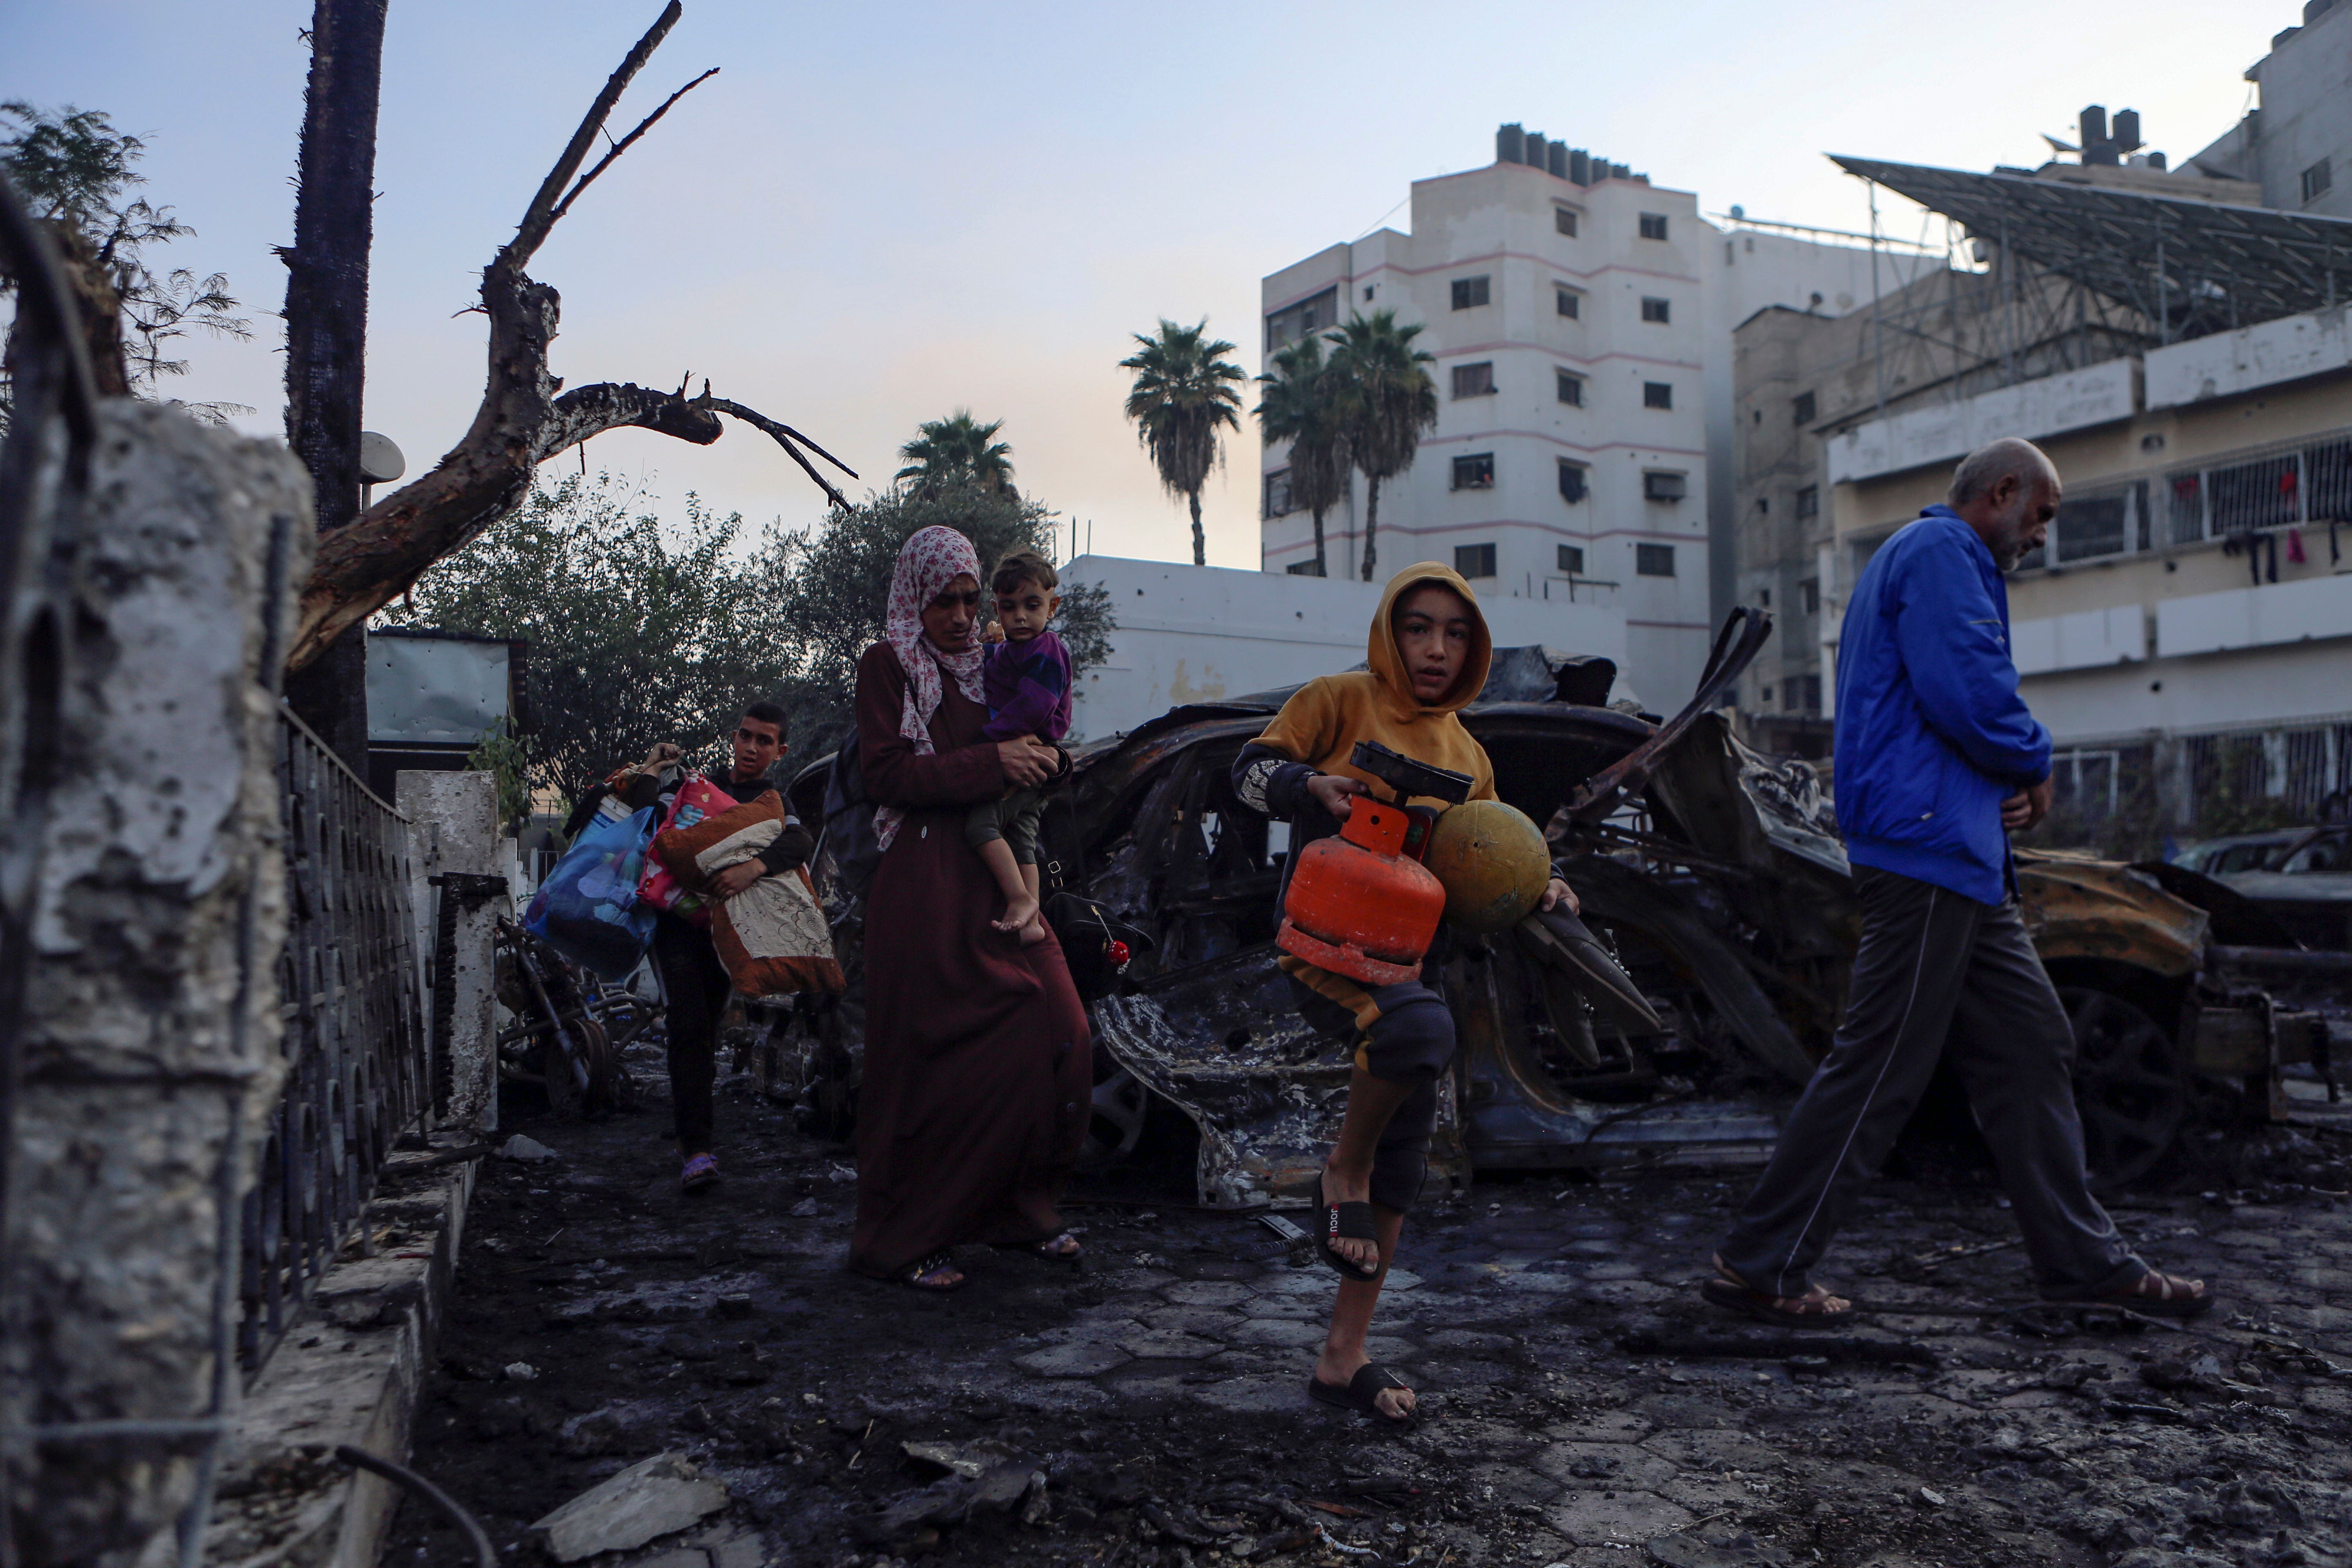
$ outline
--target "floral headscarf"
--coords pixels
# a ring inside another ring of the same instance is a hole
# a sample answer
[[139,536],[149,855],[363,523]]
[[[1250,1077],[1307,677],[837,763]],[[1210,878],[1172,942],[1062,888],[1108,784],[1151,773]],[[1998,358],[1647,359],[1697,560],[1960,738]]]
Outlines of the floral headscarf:
[[[967,650],[953,655],[940,651],[924,635],[920,615],[959,574],[979,581],[982,569],[971,542],[955,529],[935,525],[918,531],[904,544],[897,561],[887,610],[885,637],[896,652],[909,682],[898,732],[913,742],[918,755],[935,754],[928,725],[943,700],[942,669],[954,679],[959,691],[974,702],[985,704],[982,684],[983,647],[976,638]],[[874,825],[880,847],[888,848],[905,815],[903,809],[887,805],[877,808]]]

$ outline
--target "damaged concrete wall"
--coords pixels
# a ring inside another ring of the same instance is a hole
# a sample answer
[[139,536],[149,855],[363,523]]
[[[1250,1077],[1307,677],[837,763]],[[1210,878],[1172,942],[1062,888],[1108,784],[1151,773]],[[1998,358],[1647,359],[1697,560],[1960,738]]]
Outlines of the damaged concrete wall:
[[[274,672],[285,648],[290,584],[307,570],[312,531],[310,478],[281,446],[228,435],[162,405],[118,401],[103,407],[89,508],[75,542],[78,623],[25,1029],[24,1084],[15,1130],[6,1297],[0,1299],[0,1427],[13,1436],[6,1473],[8,1521],[20,1563],[113,1565],[169,1560],[172,1525],[198,1492],[209,1441],[202,1426],[236,1395],[236,1371],[221,1357],[236,1303],[234,1231],[222,1222],[250,1184],[259,1131],[281,1076],[276,963],[285,928]],[[175,1436],[121,1436],[83,1424],[122,1420],[199,1423]]]
[[413,871],[411,903],[418,922],[418,952],[429,965],[439,963],[436,935],[445,900],[454,920],[453,960],[447,977],[428,969],[428,1019],[436,1061],[437,1121],[490,1131],[497,1126],[497,1064],[493,1012],[495,920],[512,910],[510,898],[476,899],[450,887],[435,888],[429,879],[447,874],[495,877],[505,882],[513,859],[512,844],[499,834],[496,775],[487,772],[403,771],[397,774],[395,807],[409,820]]

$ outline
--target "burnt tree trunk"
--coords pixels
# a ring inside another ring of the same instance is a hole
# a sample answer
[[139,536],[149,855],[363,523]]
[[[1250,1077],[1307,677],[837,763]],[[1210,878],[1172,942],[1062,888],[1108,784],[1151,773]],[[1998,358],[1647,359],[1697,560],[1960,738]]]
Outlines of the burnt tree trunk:
[[[373,180],[386,0],[315,0],[293,246],[281,253],[289,271],[286,307],[289,444],[313,477],[318,529],[323,535],[355,521],[361,507],[360,459],[369,266],[373,230]],[[354,624],[314,661],[288,679],[287,696],[295,710],[362,780],[368,776],[364,627]]]

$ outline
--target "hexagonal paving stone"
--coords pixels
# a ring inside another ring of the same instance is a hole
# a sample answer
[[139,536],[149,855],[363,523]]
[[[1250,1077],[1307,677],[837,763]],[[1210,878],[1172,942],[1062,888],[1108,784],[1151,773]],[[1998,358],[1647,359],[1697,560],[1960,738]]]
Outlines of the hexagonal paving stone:
[[1328,1302],[1303,1296],[1279,1296],[1261,1295],[1241,1304],[1240,1310],[1246,1318],[1321,1321],[1328,1316]]
[[1569,1491],[1562,1494],[1559,1501],[1544,1510],[1544,1518],[1553,1530],[1580,1545],[1636,1544],[1690,1524],[1695,1515],[1654,1494],[1638,1491],[1619,1491],[1612,1499],[1604,1492]]
[[1192,1307],[1167,1307],[1143,1312],[1139,1315],[1143,1323],[1156,1330],[1197,1333],[1211,1338],[1225,1338],[1244,1321],[1222,1309]]
[[1085,1378],[1096,1376],[1131,1359],[1128,1352],[1115,1345],[1098,1342],[1080,1342],[1051,1347],[1017,1358],[1015,1363],[1038,1375],[1049,1378]]
[[1654,1490],[1677,1477],[1677,1467],[1661,1456],[1638,1447],[1601,1442],[1569,1442],[1551,1445],[1533,1458],[1531,1468],[1573,1489],[1601,1490],[1631,1489]]
[[1303,1376],[1287,1378],[1272,1375],[1242,1376],[1190,1388],[1190,1397],[1217,1408],[1238,1413],[1265,1414],[1295,1413],[1312,1406],[1305,1389]]
[[1432,1348],[1471,1352],[1504,1350],[1515,1346],[1519,1342],[1512,1336],[1481,1331],[1460,1329],[1441,1329],[1420,1335],[1422,1342]]
[[1164,1299],[1176,1305],[1202,1307],[1221,1307],[1234,1306],[1250,1300],[1259,1293],[1254,1287],[1238,1281],[1201,1279],[1181,1281],[1161,1292]]
[[1631,1410],[1597,1410],[1545,1426],[1543,1435],[1555,1440],[1622,1444],[1639,1444],[1655,1429],[1655,1423],[1643,1414]]
[[1088,1321],[1069,1323],[1040,1331],[1034,1337],[1038,1342],[1048,1345],[1115,1342],[1121,1335],[1139,1331],[1144,1326],[1131,1316],[1118,1316]]
[[1228,1343],[1306,1349],[1320,1346],[1326,1336],[1326,1327],[1318,1321],[1263,1318],[1239,1320],[1222,1336]]
[[1585,1282],[1578,1274],[1547,1269],[1543,1271],[1521,1270],[1507,1272],[1497,1276],[1497,1283],[1507,1289],[1547,1295],[1563,1295],[1584,1289]]
[[1181,1331],[1149,1330],[1123,1335],[1118,1342],[1118,1347],[1135,1358],[1142,1360],[1196,1360],[1220,1352],[1227,1347],[1223,1342]]
[[1457,1494],[1483,1509],[1545,1503],[1561,1493],[1559,1482],[1517,1464],[1490,1463],[1475,1466],[1460,1479]]
[[1651,1436],[1642,1447],[1683,1468],[1718,1472],[1728,1469],[1757,1470],[1778,1467],[1783,1459],[1777,1449],[1743,1431],[1728,1428],[1666,1430]]

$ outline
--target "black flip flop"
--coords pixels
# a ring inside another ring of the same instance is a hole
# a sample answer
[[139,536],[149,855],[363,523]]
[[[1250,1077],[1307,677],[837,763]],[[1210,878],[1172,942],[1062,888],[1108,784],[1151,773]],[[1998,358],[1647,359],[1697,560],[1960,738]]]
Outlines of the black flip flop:
[[1318,1173],[1317,1194],[1318,1210],[1318,1246],[1324,1261],[1345,1278],[1368,1282],[1379,1279],[1381,1272],[1377,1267],[1368,1269],[1346,1258],[1332,1247],[1331,1241],[1341,1238],[1378,1241],[1370,1202],[1355,1201],[1330,1204],[1324,1199],[1323,1173]]
[[1855,1318],[1858,1309],[1852,1307],[1834,1312],[1802,1312],[1777,1307],[1774,1298],[1718,1276],[1706,1280],[1701,1291],[1704,1300],[1760,1321],[1793,1329],[1835,1331],[1844,1327]]
[[1378,1394],[1390,1388],[1413,1392],[1406,1383],[1391,1369],[1377,1363],[1366,1363],[1344,1387],[1325,1383],[1310,1374],[1307,1389],[1312,1400],[1364,1414],[1391,1427],[1405,1427],[1415,1424],[1418,1409],[1402,1415],[1391,1415],[1377,1404]]

